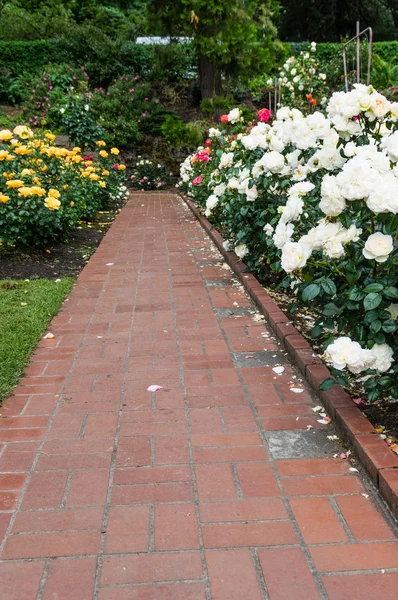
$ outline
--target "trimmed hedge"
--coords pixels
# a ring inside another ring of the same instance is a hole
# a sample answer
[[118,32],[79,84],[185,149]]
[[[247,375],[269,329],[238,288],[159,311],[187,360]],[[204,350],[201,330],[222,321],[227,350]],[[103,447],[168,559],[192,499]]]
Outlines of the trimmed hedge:
[[62,40],[38,40],[29,42],[19,41],[0,41],[0,67],[6,68],[13,74],[18,75],[22,70],[47,64],[52,62],[55,63],[68,62],[74,59],[66,49]]

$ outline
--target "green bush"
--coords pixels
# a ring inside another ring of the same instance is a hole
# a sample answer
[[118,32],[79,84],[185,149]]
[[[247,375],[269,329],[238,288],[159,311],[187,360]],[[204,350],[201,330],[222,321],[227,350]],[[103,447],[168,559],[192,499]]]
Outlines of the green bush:
[[171,183],[171,178],[172,174],[166,166],[162,164],[138,157],[139,159],[133,169],[131,177],[132,186],[134,189],[147,190],[159,190],[167,188]]

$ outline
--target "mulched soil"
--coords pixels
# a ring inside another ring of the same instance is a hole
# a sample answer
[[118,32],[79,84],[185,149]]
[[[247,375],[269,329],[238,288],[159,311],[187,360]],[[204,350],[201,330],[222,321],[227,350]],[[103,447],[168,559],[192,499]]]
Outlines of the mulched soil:
[[8,249],[0,247],[0,279],[30,279],[34,277],[53,279],[64,277],[76,277],[85,265],[100,243],[103,237],[117,215],[120,209],[100,212],[94,221],[87,223],[82,222],[79,228],[69,234],[67,240],[55,242],[47,252],[42,249],[29,248],[25,249]]

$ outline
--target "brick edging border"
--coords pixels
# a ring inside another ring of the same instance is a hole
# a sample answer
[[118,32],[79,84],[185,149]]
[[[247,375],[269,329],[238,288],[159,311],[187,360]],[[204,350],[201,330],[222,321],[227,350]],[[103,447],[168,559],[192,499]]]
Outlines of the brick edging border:
[[315,356],[310,345],[292,324],[287,316],[269,295],[257,279],[233,251],[226,251],[223,246],[223,238],[217,230],[213,229],[211,224],[199,211],[192,201],[182,194],[179,194],[223,256],[226,262],[232,269],[236,276],[267,321],[310,387],[321,399],[326,409],[337,427],[350,444],[373,482],[395,515],[398,519],[398,458],[379,436],[372,424],[354,403],[348,393],[337,383],[328,391],[321,391],[320,386],[325,379],[331,376],[330,371],[319,358]]

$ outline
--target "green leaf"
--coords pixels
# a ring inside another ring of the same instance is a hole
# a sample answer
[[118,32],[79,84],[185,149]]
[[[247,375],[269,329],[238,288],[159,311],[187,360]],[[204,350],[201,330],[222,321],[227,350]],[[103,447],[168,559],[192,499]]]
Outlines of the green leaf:
[[303,289],[302,296],[303,301],[308,301],[314,298],[320,293],[321,289],[319,285],[317,284],[311,284],[307,286]]
[[387,320],[383,323],[382,327],[383,331],[387,333],[392,333],[396,331],[397,327],[397,323],[391,320]]
[[381,344],[385,343],[385,335],[382,333],[377,333],[377,334],[374,339],[377,344]]
[[379,306],[382,300],[382,298],[381,294],[373,292],[372,292],[368,294],[367,294],[364,299],[364,305],[365,311],[373,310]]
[[323,314],[327,316],[332,316],[336,314],[339,310],[339,308],[333,303],[329,303],[325,305],[322,311]]
[[376,333],[381,330],[382,324],[380,320],[375,320],[377,321],[373,321],[370,326],[370,330],[374,333]]
[[398,290],[396,287],[390,286],[388,287],[386,287],[383,291],[384,295],[388,297],[389,298],[398,299]]
[[380,391],[376,389],[373,390],[371,390],[367,395],[369,403],[370,402],[374,402],[378,400],[380,396]]
[[328,378],[324,380],[320,386],[320,390],[323,391],[327,391],[331,389],[335,384],[336,382],[335,380],[331,378]]
[[366,293],[377,292],[383,291],[384,287],[382,284],[378,283],[372,283],[365,287],[363,291]]
[[337,291],[335,283],[329,278],[326,278],[321,281],[321,285],[323,289],[327,294],[331,295],[335,295]]
[[351,289],[348,295],[348,299],[354,301],[359,301],[363,299],[365,295],[363,291],[358,288],[355,288],[355,287]]
[[315,339],[321,336],[323,332],[323,327],[319,326],[321,325],[317,325],[313,327],[311,331],[311,336],[314,340]]

